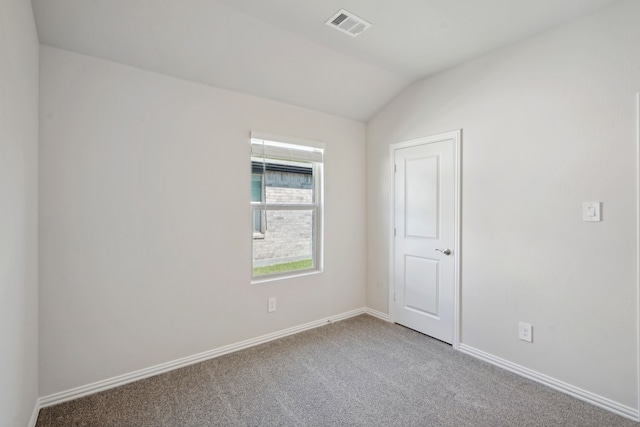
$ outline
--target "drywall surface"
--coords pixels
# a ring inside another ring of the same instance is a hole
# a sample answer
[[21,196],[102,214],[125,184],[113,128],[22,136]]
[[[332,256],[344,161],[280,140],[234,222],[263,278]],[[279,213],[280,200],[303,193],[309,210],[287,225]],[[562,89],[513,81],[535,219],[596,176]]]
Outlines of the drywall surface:
[[38,137],[38,73],[39,45],[30,1],[4,0],[0,4],[0,100],[0,385],[0,426],[24,426],[28,424],[38,396],[38,249],[37,245]]
[[[305,323],[365,306],[365,124],[185,81],[45,46],[41,47],[41,322],[41,395],[47,395]],[[325,142],[325,268],[324,273],[260,284],[251,284],[252,241],[250,131]],[[268,297],[277,297],[277,312],[267,313]]]
[[[640,2],[628,1],[579,21],[477,59],[412,85],[367,125],[368,247],[367,306],[388,313],[390,189],[389,144],[463,128],[462,149],[461,342],[467,345],[563,381],[632,408],[637,408],[637,326],[636,237],[636,93],[640,88],[640,56],[636,55],[640,36]],[[603,222],[582,222],[583,201],[603,202]],[[518,340],[518,321],[533,324],[533,344]]]

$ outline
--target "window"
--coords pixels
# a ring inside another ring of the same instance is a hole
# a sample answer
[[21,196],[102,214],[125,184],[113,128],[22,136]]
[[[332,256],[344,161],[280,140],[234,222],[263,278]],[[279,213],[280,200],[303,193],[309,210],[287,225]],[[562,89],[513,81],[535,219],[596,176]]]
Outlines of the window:
[[251,160],[252,166],[251,195],[253,251],[252,277],[256,280],[268,279],[321,270],[322,212],[322,193],[323,149],[319,147],[280,142],[254,137],[251,141]]

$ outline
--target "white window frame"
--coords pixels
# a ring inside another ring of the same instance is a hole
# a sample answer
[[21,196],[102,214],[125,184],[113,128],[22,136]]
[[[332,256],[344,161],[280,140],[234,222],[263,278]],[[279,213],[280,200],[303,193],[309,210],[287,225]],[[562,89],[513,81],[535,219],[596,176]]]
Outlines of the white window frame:
[[[263,197],[261,202],[251,202],[251,213],[252,223],[256,211],[262,211],[265,218],[267,211],[290,210],[311,210],[313,214],[312,242],[313,246],[312,253],[312,268],[287,272],[253,276],[253,244],[254,240],[253,225],[252,230],[251,283],[259,283],[319,273],[323,271],[324,203],[324,144],[320,143],[266,135],[252,132],[251,137],[251,160],[261,160],[265,159],[298,161],[307,162],[312,165],[313,182],[314,188],[312,204],[299,204],[267,203],[263,188]],[[267,178],[263,176],[263,185]]]

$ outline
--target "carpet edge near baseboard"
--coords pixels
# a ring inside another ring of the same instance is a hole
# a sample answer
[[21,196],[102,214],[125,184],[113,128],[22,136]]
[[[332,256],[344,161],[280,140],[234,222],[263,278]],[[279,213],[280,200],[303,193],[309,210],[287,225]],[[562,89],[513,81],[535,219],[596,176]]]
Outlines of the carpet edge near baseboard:
[[640,411],[572,385],[549,376],[511,362],[465,344],[461,343],[459,347],[459,351],[516,374],[588,403],[616,414],[633,421],[640,421]]
[[374,317],[378,318],[387,322],[391,322],[390,316],[389,315],[373,309],[366,307],[364,309],[364,313],[368,314]]
[[[367,314],[385,321],[391,322],[389,315],[367,307],[363,307],[337,315],[328,317],[258,337],[157,365],[71,389],[41,397],[37,399],[28,427],[35,427],[40,409],[100,392],[197,363],[258,345],[291,335],[363,314]],[[640,411],[551,377],[500,358],[465,344],[461,343],[459,347],[459,351],[511,372],[542,384],[556,390],[634,421],[640,421]]]
[[[363,314],[367,314],[388,321],[388,317],[383,313],[364,307],[353,310],[264,335],[196,354],[117,376],[82,386],[44,396],[39,398],[34,409],[35,420],[40,409],[83,397],[171,371],[258,345],[301,332],[343,320]],[[35,421],[31,421],[29,427],[35,426]]]

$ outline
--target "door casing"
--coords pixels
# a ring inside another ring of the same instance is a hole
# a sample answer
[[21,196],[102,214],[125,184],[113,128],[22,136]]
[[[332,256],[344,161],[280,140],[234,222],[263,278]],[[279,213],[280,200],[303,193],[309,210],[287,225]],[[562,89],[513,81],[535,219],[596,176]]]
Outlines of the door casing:
[[395,262],[395,240],[394,236],[395,220],[395,173],[393,173],[395,165],[395,150],[444,141],[453,140],[454,148],[454,200],[455,204],[454,215],[455,234],[453,251],[454,263],[454,279],[453,338],[452,347],[457,350],[460,343],[460,329],[461,323],[460,300],[461,296],[460,287],[460,270],[461,214],[460,210],[461,204],[461,145],[462,129],[434,135],[391,144],[389,153],[390,165],[390,198],[389,249],[389,317],[391,322],[395,322],[395,306],[394,302],[395,286],[395,276],[394,272]]

